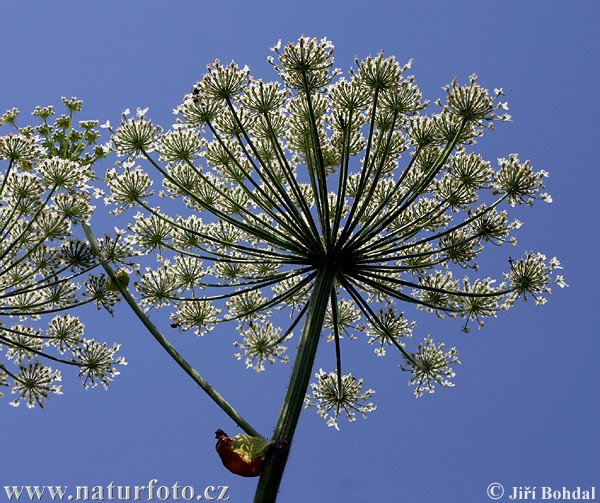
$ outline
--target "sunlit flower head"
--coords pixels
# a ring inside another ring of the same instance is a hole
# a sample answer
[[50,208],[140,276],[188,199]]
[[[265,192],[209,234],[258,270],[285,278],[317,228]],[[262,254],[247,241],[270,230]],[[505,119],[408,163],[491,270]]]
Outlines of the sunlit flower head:
[[327,425],[339,429],[338,418],[343,414],[350,422],[355,421],[358,413],[366,418],[368,413],[373,411],[377,408],[373,403],[367,401],[375,394],[373,389],[362,390],[364,383],[362,379],[357,379],[352,374],[342,375],[340,380],[335,372],[327,373],[321,369],[315,375],[317,381],[310,386],[311,392],[306,399],[306,407],[315,406],[320,416],[327,421]]
[[10,134],[6,136],[0,137],[0,160],[8,160],[14,163],[22,166],[29,167],[34,160],[41,154],[41,148],[35,138],[27,137],[20,134]]
[[119,375],[116,365],[126,365],[125,359],[121,356],[115,356],[120,348],[120,344],[115,344],[110,348],[104,343],[99,343],[93,340],[83,340],[80,348],[75,355],[75,360],[79,368],[79,375],[82,379],[84,387],[94,387],[100,384],[106,389],[115,376]]
[[445,344],[435,344],[431,338],[427,337],[422,344],[419,344],[416,352],[411,355],[412,365],[408,368],[412,375],[409,381],[409,385],[415,385],[414,393],[416,397],[422,396],[425,392],[430,393],[434,393],[436,384],[447,388],[455,385],[449,380],[455,376],[455,371],[449,366],[453,364],[460,364],[456,348],[452,348],[446,352],[443,351]]
[[287,364],[288,356],[281,356],[286,352],[286,347],[281,344],[285,338],[281,334],[281,329],[274,328],[271,322],[263,323],[250,322],[247,329],[240,330],[243,338],[243,342],[235,342],[234,345],[242,351],[233,356],[239,360],[244,359],[247,368],[252,368],[258,372],[265,371],[265,363],[272,364],[279,360]]
[[61,385],[55,384],[61,381],[61,372],[42,365],[38,362],[20,367],[18,372],[14,377],[14,385],[11,389],[11,393],[19,395],[10,404],[17,407],[23,401],[29,409],[36,405],[43,407],[49,395],[53,394],[57,395],[62,394],[61,389]]

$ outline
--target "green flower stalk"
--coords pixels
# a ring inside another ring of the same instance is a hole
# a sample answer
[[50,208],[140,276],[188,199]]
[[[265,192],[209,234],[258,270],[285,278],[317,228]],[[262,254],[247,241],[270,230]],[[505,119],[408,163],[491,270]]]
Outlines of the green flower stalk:
[[[296,43],[274,47],[275,57],[268,58],[281,80],[267,83],[252,76],[248,68],[215,61],[177,110],[180,116],[172,130],[164,133],[141,109],[133,119],[126,115],[112,134],[113,149],[125,159],[106,174],[110,192],[106,199],[119,212],[134,206],[138,211],[130,228],[131,239],[144,255],[158,250],[159,266],[145,268],[135,285],[147,307],[170,307],[175,325],[203,336],[221,323],[236,323],[240,338],[235,356],[257,371],[290,358],[294,368],[258,486],[255,502],[274,502],[302,406],[313,406],[335,428],[342,413],[352,420],[373,410],[372,390],[362,391],[363,381],[344,371],[342,355],[348,341],[365,332],[379,357],[397,350],[400,368],[410,373],[416,396],[452,384],[452,364],[460,364],[455,347],[447,351],[429,336],[412,350],[410,338],[415,327],[402,310],[409,304],[437,315],[464,318],[464,330],[532,295],[541,304],[552,283],[566,286],[561,276],[552,277],[559,261],[528,252],[523,259],[506,261],[509,269],[499,283],[490,277],[471,278],[478,270],[477,258],[486,244],[517,244],[513,234],[521,222],[508,219],[507,207],[551,199],[543,190],[544,171],[535,172],[528,161],[521,162],[515,153],[500,161],[497,169],[472,150],[478,138],[496,122],[509,119],[500,89],[490,93],[472,75],[466,85],[453,81],[435,113],[424,115],[427,105],[406,66],[382,54],[359,61],[345,78],[334,67],[333,46],[329,41],[303,38]],[[331,373],[320,369],[307,397],[315,356],[323,334],[334,344]],[[297,355],[286,357],[284,343],[294,337],[294,328],[303,325]],[[290,313],[289,327],[275,330],[271,317],[278,310]],[[157,175],[163,182],[160,190],[153,189]],[[156,198],[173,199],[159,207]],[[178,201],[186,206],[172,211]]]
[[[91,182],[97,182],[92,166],[109,152],[108,146],[99,146],[98,121],[79,121],[79,130],[74,125],[73,116],[83,108],[81,100],[62,98],[69,113],[49,123],[54,111],[52,107],[37,107],[33,113],[43,122],[35,127],[17,125],[18,109],[11,109],[2,116],[0,124],[6,124],[16,132],[0,137],[0,159],[8,163],[0,187],[0,207],[2,242],[0,249],[0,316],[21,318],[22,323],[10,326],[0,322],[0,348],[9,364],[0,363],[0,386],[11,386],[11,392],[17,396],[10,405],[44,406],[50,394],[61,394],[61,372],[50,367],[47,363],[76,367],[85,389],[101,383],[105,389],[119,372],[117,366],[127,364],[123,356],[116,356],[121,344],[112,346],[84,337],[84,325],[79,318],[68,314],[54,316],[45,327],[38,321],[45,316],[93,303],[112,314],[115,303],[123,297],[142,323],[167,352],[202,389],[241,427],[253,436],[260,436],[175,349],[143,312],[128,291],[129,274],[136,266],[130,260],[135,254],[127,238],[118,230],[115,238],[96,239],[91,229],[92,197],[99,198],[103,192],[98,186],[92,192]],[[98,268],[106,270],[106,274],[94,274]],[[124,267],[115,272],[113,266]]]

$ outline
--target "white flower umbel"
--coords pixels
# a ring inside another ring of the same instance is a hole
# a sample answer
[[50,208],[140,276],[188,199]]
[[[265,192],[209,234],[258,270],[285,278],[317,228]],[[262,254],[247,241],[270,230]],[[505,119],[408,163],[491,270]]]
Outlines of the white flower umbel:
[[338,419],[342,413],[351,422],[355,421],[357,413],[366,418],[368,413],[376,409],[375,405],[368,401],[375,392],[371,389],[362,392],[363,384],[363,379],[357,379],[352,374],[342,375],[340,380],[336,372],[327,373],[321,369],[315,375],[317,382],[310,385],[311,392],[306,398],[305,403],[306,407],[315,406],[320,416],[327,421],[327,425],[339,430]]
[[61,385],[54,384],[61,381],[61,375],[59,371],[43,365],[36,361],[26,366],[20,366],[17,375],[11,375],[5,370],[7,374],[12,376],[15,384],[11,389],[11,393],[19,395],[16,399],[11,402],[11,405],[17,406],[23,401],[29,409],[36,405],[43,407],[47,399],[50,394],[61,394]]
[[271,322],[262,323],[250,322],[247,329],[240,330],[243,337],[243,342],[236,342],[233,344],[243,352],[234,354],[234,357],[239,360],[244,359],[247,368],[251,368],[258,372],[265,371],[265,363],[272,364],[279,360],[286,364],[289,360],[288,356],[282,356],[287,348],[280,343],[286,338],[281,336],[281,329],[273,327]]
[[[204,333],[219,323],[237,323],[243,338],[237,357],[258,370],[278,355],[277,339],[269,320],[275,310],[287,309],[292,320],[284,335],[300,322],[312,320],[311,298],[319,294],[326,307],[318,327],[335,345],[336,366],[341,367],[342,336],[365,332],[381,357],[392,347],[419,373],[425,368],[415,355],[433,351],[431,339],[414,354],[409,348],[414,325],[398,309],[409,304],[436,315],[463,318],[465,332],[472,320],[480,325],[522,297],[549,292],[551,284],[566,285],[562,276],[554,278],[542,255],[528,254],[524,260],[509,260],[504,283],[489,277],[472,277],[480,269],[477,260],[486,245],[516,244],[514,233],[522,223],[509,219],[507,208],[548,198],[543,189],[544,171],[535,172],[529,161],[522,162],[515,153],[498,160],[498,168],[473,151],[477,140],[498,121],[507,120],[501,89],[489,93],[472,74],[465,85],[454,79],[432,113],[426,114],[428,105],[408,71],[411,67],[381,53],[358,62],[345,78],[335,68],[331,41],[302,38],[297,42],[273,47],[278,60],[270,58],[280,81],[268,82],[254,78],[247,67],[214,61],[177,109],[180,115],[175,128],[165,133],[141,110],[134,119],[125,114],[113,137],[114,150],[128,159],[107,173],[110,192],[105,201],[120,210],[137,207],[131,240],[146,254],[154,250],[160,253],[159,267],[148,267],[136,284],[144,305],[157,307],[176,305],[173,317],[178,327]],[[156,175],[163,181],[163,191],[150,191]],[[318,280],[327,277],[323,292],[316,294]],[[168,209],[177,201],[183,203],[178,214]],[[161,197],[175,200],[159,207]],[[184,270],[172,264],[184,264],[183,257],[189,262]]]
[[455,385],[449,380],[456,375],[450,365],[453,364],[460,364],[456,348],[452,348],[448,351],[444,353],[445,344],[441,343],[436,345],[430,337],[427,337],[422,344],[419,344],[416,352],[411,355],[411,365],[408,369],[402,366],[403,370],[410,370],[412,376],[409,381],[409,385],[415,385],[414,393],[416,397],[422,396],[425,392],[434,393],[436,384],[445,387],[450,387]]
[[[99,381],[106,385],[117,372],[114,366],[124,362],[111,351],[105,352],[100,363],[97,348],[83,337],[84,328],[79,318],[59,312],[92,302],[111,310],[117,299],[116,292],[110,291],[106,276],[92,274],[102,260],[80,236],[78,226],[90,223],[93,208],[90,195],[95,177],[92,165],[107,154],[106,149],[98,145],[98,121],[80,121],[77,128],[73,115],[81,110],[82,102],[74,98],[62,98],[68,113],[52,121],[54,107],[37,107],[32,114],[41,122],[36,126],[18,126],[16,120],[20,112],[16,109],[9,110],[0,119],[10,132],[0,136],[0,287],[0,345],[4,362],[0,362],[0,384],[8,386],[16,397],[11,404],[26,403],[27,407],[43,406],[50,395],[60,394],[60,372],[47,364],[76,367],[85,374],[84,384]],[[130,254],[125,239],[118,244],[106,237],[101,245],[105,258],[118,262]],[[21,323],[13,323],[13,318],[19,318]],[[39,321],[51,316],[51,320]]]
[[[416,348],[410,336],[415,326],[402,315],[410,305],[440,317],[463,318],[463,330],[511,306],[518,299],[532,295],[542,303],[552,284],[567,285],[542,256],[529,253],[524,259],[507,259],[504,283],[479,273],[479,256],[486,246],[515,245],[520,222],[508,217],[514,207],[552,200],[543,191],[545,174],[514,154],[499,158],[497,166],[475,152],[478,139],[493,130],[496,122],[509,120],[501,88],[489,93],[472,74],[464,84],[455,79],[430,110],[406,65],[382,53],[359,61],[345,77],[334,66],[332,42],[303,37],[294,43],[275,45],[270,61],[278,77],[272,83],[255,78],[247,67],[214,61],[177,108],[180,118],[165,134],[142,110],[134,119],[124,114],[120,127],[113,131],[113,149],[127,159],[108,173],[112,192],[105,200],[119,211],[134,206],[137,212],[130,238],[145,255],[156,251],[160,259],[146,270],[135,284],[145,306],[171,309],[175,325],[202,333],[210,326],[233,325],[242,333],[239,356],[250,367],[260,370],[297,325],[302,326],[290,382],[274,437],[279,446],[290,446],[322,336],[334,344],[335,374],[321,375],[316,385],[322,401],[329,392],[330,419],[362,397],[356,380],[347,376],[345,393],[342,356],[358,333],[366,333],[380,356],[392,349],[411,373],[419,396],[438,383],[448,387],[455,351],[446,352],[430,338]],[[259,486],[260,501],[273,501],[287,456],[268,466]],[[251,322],[267,328],[274,312],[286,311],[291,319],[280,335],[252,338]],[[175,268],[183,257],[196,259],[203,267]],[[153,192],[148,188],[162,180],[162,189]]]

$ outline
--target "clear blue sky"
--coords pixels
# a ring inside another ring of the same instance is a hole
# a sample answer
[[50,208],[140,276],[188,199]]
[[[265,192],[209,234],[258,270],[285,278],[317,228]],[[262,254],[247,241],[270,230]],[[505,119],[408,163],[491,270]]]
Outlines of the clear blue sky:
[[[3,2],[0,24],[1,79],[0,111],[16,106],[28,113],[35,105],[58,104],[62,95],[85,99],[84,117],[117,122],[122,109],[149,106],[151,118],[167,126],[173,109],[214,58],[248,64],[256,74],[269,79],[268,50],[280,38],[285,42],[303,35],[329,38],[336,44],[336,64],[346,70],[355,59],[383,50],[403,61],[414,58],[413,71],[425,97],[433,101],[451,79],[477,73],[483,86],[504,87],[513,118],[482,143],[480,153],[492,160],[515,152],[551,174],[547,186],[555,201],[515,213],[525,224],[518,233],[520,250],[538,250],[561,259],[569,289],[556,291],[544,308],[525,303],[487,323],[485,330],[463,334],[460,320],[439,320],[417,314],[419,339],[430,333],[459,348],[463,365],[458,368],[456,386],[416,400],[393,359],[378,360],[367,345],[358,345],[349,363],[376,391],[377,412],[333,431],[310,409],[303,413],[282,487],[280,502],[354,502],[479,503],[487,501],[486,486],[497,481],[507,486],[595,486],[600,490],[600,442],[598,303],[598,175],[600,44],[597,32],[600,4],[594,1],[369,1],[292,2],[278,1],[217,2],[140,0],[91,2],[76,0],[58,1]],[[225,470],[214,452],[214,432],[218,427],[234,435],[235,427],[193,384],[121,306],[114,319],[85,313],[88,333],[99,339],[122,342],[129,365],[109,390],[84,391],[64,368],[64,396],[51,399],[45,410],[9,407],[7,397],[0,401],[0,484],[142,485],[155,478],[165,485],[229,485],[231,503],[251,502],[256,479],[239,479]],[[200,340],[165,326],[174,343],[263,434],[270,435],[282,398],[290,366],[256,375],[230,359],[233,333],[214,333]],[[324,345],[316,363],[331,368],[330,348]]]

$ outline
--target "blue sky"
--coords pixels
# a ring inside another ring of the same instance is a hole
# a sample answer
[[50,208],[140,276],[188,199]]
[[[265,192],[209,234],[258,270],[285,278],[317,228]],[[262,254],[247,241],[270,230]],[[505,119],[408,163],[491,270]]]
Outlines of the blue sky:
[[[536,249],[561,260],[570,289],[556,290],[545,307],[525,303],[487,323],[485,330],[463,334],[460,322],[415,314],[419,339],[430,333],[459,349],[463,365],[458,368],[456,386],[416,400],[393,359],[378,360],[367,345],[358,345],[347,361],[376,391],[377,412],[335,432],[310,409],[303,412],[282,488],[281,503],[390,501],[479,503],[487,500],[486,488],[492,481],[511,486],[595,486],[600,495],[600,409],[597,398],[600,345],[597,335],[597,221],[599,116],[600,42],[597,35],[600,5],[593,1],[385,1],[277,2],[273,1],[175,2],[144,0],[89,2],[5,1],[0,27],[2,64],[1,111],[17,105],[25,114],[36,105],[58,104],[62,95],[85,99],[83,117],[117,122],[122,109],[149,106],[152,119],[166,126],[172,119],[171,111],[214,58],[248,64],[258,77],[274,77],[265,59],[276,40],[290,41],[302,35],[330,38],[336,44],[336,65],[346,70],[355,60],[383,50],[403,61],[414,58],[412,71],[427,100],[441,97],[443,84],[477,73],[483,86],[504,88],[514,118],[481,143],[479,153],[491,160],[516,152],[550,174],[547,186],[555,202],[518,210],[514,215],[526,223],[518,233],[520,251]],[[11,409],[5,396],[0,402],[1,431],[0,484],[143,485],[153,478],[165,485],[230,486],[230,502],[251,502],[256,480],[239,478],[224,470],[214,451],[214,431],[219,427],[233,435],[236,428],[162,351],[122,305],[113,319],[84,312],[88,333],[102,340],[122,342],[129,364],[108,391],[84,391],[64,368],[64,396],[50,400],[45,410]],[[290,367],[255,375],[230,358],[233,333],[214,333],[200,340],[164,325],[174,344],[266,436],[273,430]],[[322,346],[315,365],[331,367],[331,347]],[[521,253],[503,248],[499,256]]]

